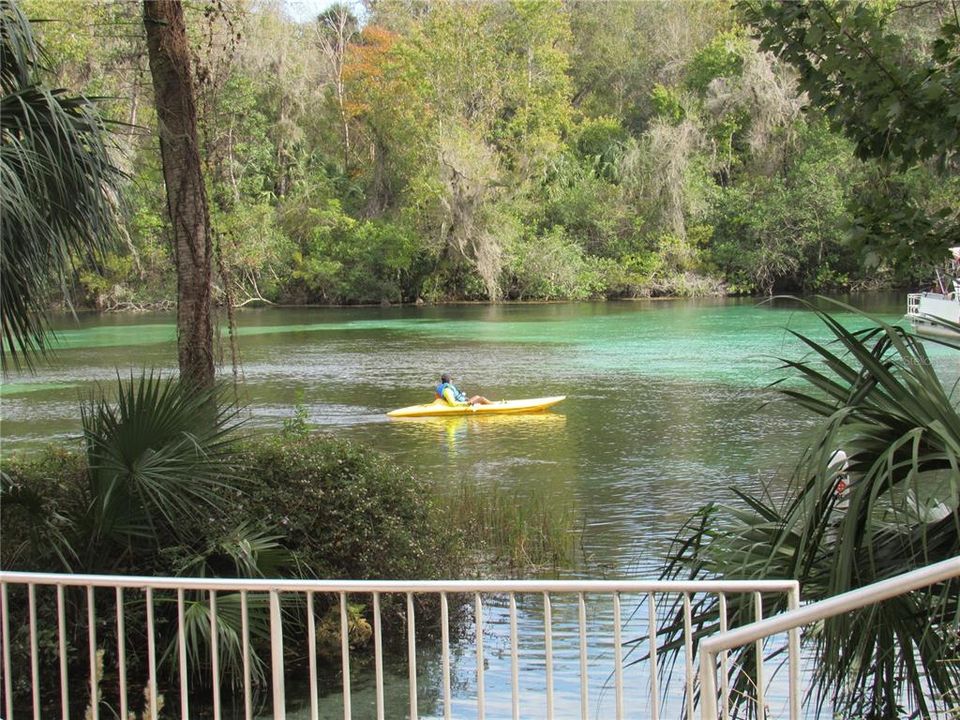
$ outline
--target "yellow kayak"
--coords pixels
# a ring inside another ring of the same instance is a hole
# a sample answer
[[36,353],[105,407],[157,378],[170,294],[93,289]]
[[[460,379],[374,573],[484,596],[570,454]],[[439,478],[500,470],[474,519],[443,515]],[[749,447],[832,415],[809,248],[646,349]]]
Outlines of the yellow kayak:
[[544,410],[564,400],[566,396],[553,396],[551,397],[496,401],[485,405],[450,405],[442,400],[438,399],[431,403],[411,406],[390,411],[387,415],[393,417],[414,417],[455,415],[529,413]]

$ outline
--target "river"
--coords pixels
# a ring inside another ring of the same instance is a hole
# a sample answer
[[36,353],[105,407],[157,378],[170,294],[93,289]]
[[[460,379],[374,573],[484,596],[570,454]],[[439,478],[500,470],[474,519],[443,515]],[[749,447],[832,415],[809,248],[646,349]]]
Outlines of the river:
[[[790,330],[825,339],[826,330],[813,314],[787,302],[761,303],[751,300],[607,302],[603,303],[320,309],[269,309],[240,311],[236,341],[240,352],[241,396],[248,408],[248,431],[277,429],[299,403],[315,428],[374,447],[437,482],[495,483],[519,493],[538,492],[575,510],[582,533],[576,566],[551,569],[551,576],[653,577],[679,524],[705,501],[732,499],[732,486],[752,494],[782,494],[815,420],[792,405],[772,398],[768,385],[782,376],[778,358],[797,359],[805,352]],[[8,374],[1,389],[3,454],[77,436],[80,403],[100,384],[106,387],[146,366],[173,375],[176,359],[172,314],[60,317],[56,355],[33,374]],[[530,416],[391,421],[384,413],[392,408],[429,401],[440,372],[450,372],[458,386],[491,399],[567,395],[553,412]],[[509,659],[501,658],[487,670],[487,700],[509,703]],[[902,317],[901,296],[856,297],[852,301],[892,323]],[[464,647],[455,668],[458,685],[469,699],[473,657]],[[565,702],[577,713],[576,678],[558,678],[558,713]],[[491,607],[487,625],[494,646],[502,640],[503,608]],[[603,693],[605,673],[599,672],[591,693],[599,717],[612,699]],[[562,608],[554,611],[559,635],[575,629],[576,617]],[[532,628],[543,627],[535,608],[524,615]],[[354,700],[355,716],[362,717],[364,702]],[[540,697],[542,691],[530,686],[524,697]],[[470,716],[467,701],[455,716]],[[864,324],[861,317],[849,315],[850,325]],[[437,675],[424,659],[425,675]],[[395,679],[402,686],[403,667]]]

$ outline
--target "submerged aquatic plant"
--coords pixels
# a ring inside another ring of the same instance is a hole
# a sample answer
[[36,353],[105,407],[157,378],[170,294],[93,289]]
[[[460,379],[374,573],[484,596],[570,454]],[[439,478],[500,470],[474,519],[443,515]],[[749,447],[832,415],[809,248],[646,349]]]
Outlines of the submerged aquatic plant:
[[[825,345],[793,332],[812,352],[806,359],[783,361],[804,384],[778,384],[779,394],[824,419],[796,471],[797,484],[782,504],[737,493],[744,507],[707,505],[679,531],[663,573],[663,578],[797,578],[805,601],[821,600],[960,554],[960,420],[955,399],[944,389],[920,340],[899,327],[878,321],[866,330],[850,331],[826,311],[809,306],[827,326],[834,341]],[[960,624],[960,583],[955,580],[830,619],[805,630],[803,637],[816,653],[812,699],[820,713],[829,704],[844,717],[901,717],[903,706],[911,706],[923,717],[960,704],[960,668],[949,660],[957,656]],[[757,649],[752,644],[732,653],[729,674],[732,706],[739,715],[752,713]],[[703,596],[693,607],[694,643],[719,630],[719,600]],[[659,633],[674,662],[683,648],[683,609],[675,604]],[[752,597],[728,597],[729,627],[752,621]],[[786,610],[786,598],[764,598],[764,616]],[[848,457],[845,469],[830,459],[841,446]],[[845,470],[851,481],[848,490],[837,493],[839,474]],[[853,308],[834,302],[838,310],[857,312]],[[782,648],[767,648],[770,657],[782,652]]]

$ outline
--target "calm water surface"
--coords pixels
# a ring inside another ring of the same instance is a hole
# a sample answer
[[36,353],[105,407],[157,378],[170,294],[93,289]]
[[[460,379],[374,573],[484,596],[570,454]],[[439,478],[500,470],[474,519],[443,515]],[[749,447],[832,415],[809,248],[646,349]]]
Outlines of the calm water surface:
[[[771,399],[765,387],[781,375],[777,358],[799,358],[804,351],[789,329],[825,339],[825,330],[812,314],[789,306],[730,300],[616,303],[339,309],[256,310],[240,312],[237,338],[251,431],[275,430],[302,403],[315,427],[375,447],[437,482],[497,483],[518,493],[546,492],[553,502],[576,508],[582,529],[582,553],[575,567],[554,569],[553,576],[653,577],[674,532],[692,511],[707,501],[732,499],[731,486],[751,493],[782,492],[814,421],[789,405]],[[48,440],[75,437],[78,431],[78,403],[95,389],[147,366],[173,374],[176,358],[172,315],[89,316],[61,324],[57,357],[32,375],[9,375],[2,386],[2,452],[28,450]],[[567,395],[552,413],[524,416],[391,420],[384,413],[393,408],[430,400],[437,376],[447,370],[462,389],[494,399]],[[494,716],[509,715],[510,682],[508,620],[504,606],[487,607],[488,659],[486,691]],[[592,645],[591,702],[600,718],[612,707],[612,692],[603,691],[612,667],[610,647]],[[465,646],[457,652],[455,717],[475,714],[474,659]],[[577,653],[575,605],[554,607],[556,653]],[[439,671],[424,658],[422,711],[440,713]],[[557,677],[557,707],[562,716],[579,713],[577,678]],[[888,322],[902,316],[900,296],[853,299]],[[533,639],[542,628],[542,602],[524,605],[520,622]],[[542,716],[543,687],[523,687],[524,717]],[[609,631],[610,608],[600,602],[590,608],[590,624]],[[354,685],[370,692],[369,702],[354,700],[358,718],[373,706],[368,674],[360,671]],[[526,640],[521,653],[533,666],[544,661],[537,639]],[[405,708],[405,667],[397,667],[395,702]],[[641,718],[650,712],[644,699],[629,709]],[[338,698],[333,694],[324,712],[336,717]],[[864,322],[849,315],[851,327]]]

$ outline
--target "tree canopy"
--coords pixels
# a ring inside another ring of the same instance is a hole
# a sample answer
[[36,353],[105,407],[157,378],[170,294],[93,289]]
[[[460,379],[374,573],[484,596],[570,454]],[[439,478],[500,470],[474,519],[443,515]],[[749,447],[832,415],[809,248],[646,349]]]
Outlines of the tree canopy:
[[[381,0],[366,7],[339,4],[299,24],[286,15],[281,2],[234,1],[184,9],[197,94],[198,142],[210,205],[214,303],[364,303],[490,299],[570,299],[723,293],[820,292],[914,285],[927,280],[957,234],[960,191],[956,162],[956,19],[951,3],[726,2],[560,2],[556,0],[431,1]],[[49,77],[112,98],[105,104],[114,119],[132,124],[119,138],[131,180],[120,191],[129,211],[120,229],[126,242],[98,267],[82,262],[67,281],[86,302],[101,308],[162,307],[176,296],[156,145],[157,116],[142,88],[148,87],[145,38],[125,3],[99,5],[89,26],[69,26],[80,0],[22,0],[25,7],[49,48]]]
[[749,0],[742,3],[746,18],[757,27],[762,45],[799,70],[799,85],[836,128],[854,141],[856,154],[863,159],[877,159],[884,163],[883,188],[863,196],[855,208],[858,239],[878,256],[892,256],[933,261],[944,258],[950,245],[960,244],[960,218],[955,201],[925,208],[902,190],[901,178],[884,166],[894,163],[902,174],[924,164],[942,175],[955,177],[960,147],[960,16],[955,2],[923,3],[915,6],[889,2],[869,3],[817,0],[789,3]]

